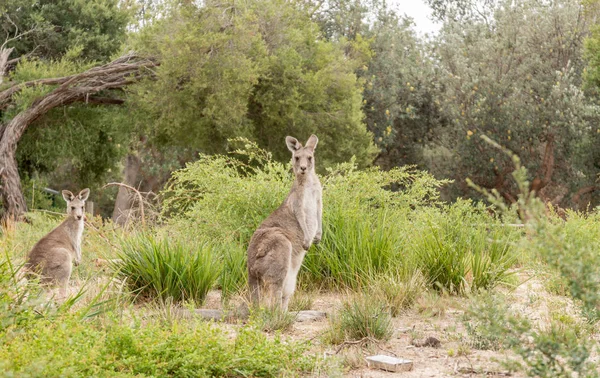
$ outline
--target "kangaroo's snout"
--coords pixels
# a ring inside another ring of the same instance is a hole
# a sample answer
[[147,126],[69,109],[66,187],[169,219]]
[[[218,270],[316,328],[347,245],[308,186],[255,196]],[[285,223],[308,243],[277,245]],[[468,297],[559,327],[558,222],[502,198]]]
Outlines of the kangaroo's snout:
[[81,220],[82,218],[82,216],[80,215],[78,215],[76,216],[77,220]]
[[305,172],[307,168],[306,166],[301,166],[300,168],[303,174],[304,172],[305,174]]

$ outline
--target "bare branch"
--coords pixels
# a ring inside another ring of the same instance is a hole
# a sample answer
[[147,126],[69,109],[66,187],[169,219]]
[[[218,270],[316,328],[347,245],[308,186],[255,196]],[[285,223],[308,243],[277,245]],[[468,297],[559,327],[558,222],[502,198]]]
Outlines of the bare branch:
[[0,110],[7,108],[10,104],[14,95],[18,93],[25,88],[41,85],[59,85],[60,87],[55,90],[60,92],[65,91],[70,87],[70,92],[82,96],[88,93],[96,93],[102,90],[120,88],[142,78],[144,76],[153,74],[146,69],[159,65],[155,61],[137,56],[136,54],[130,53],[104,65],[92,68],[82,73],[56,78],[49,78],[34,80],[16,84],[1,92],[0,93]]

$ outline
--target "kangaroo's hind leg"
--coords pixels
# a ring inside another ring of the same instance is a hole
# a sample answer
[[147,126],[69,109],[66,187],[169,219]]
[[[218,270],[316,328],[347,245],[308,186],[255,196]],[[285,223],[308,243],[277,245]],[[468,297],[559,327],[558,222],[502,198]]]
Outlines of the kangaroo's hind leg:
[[267,305],[272,308],[283,308],[283,297],[284,287],[289,271],[292,254],[292,243],[283,235],[278,233],[273,235],[266,241],[265,245],[269,250],[260,261],[262,276],[262,280],[265,286],[266,298]]
[[59,298],[64,299],[67,295],[68,284],[72,271],[72,259],[69,251],[63,248],[59,248],[52,250],[49,254],[45,265],[42,274],[45,280],[59,287]]

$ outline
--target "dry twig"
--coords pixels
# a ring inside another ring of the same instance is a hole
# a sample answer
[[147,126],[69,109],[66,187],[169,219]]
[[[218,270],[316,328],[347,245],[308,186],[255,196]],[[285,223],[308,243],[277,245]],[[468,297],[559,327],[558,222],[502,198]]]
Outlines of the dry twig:
[[145,226],[145,220],[144,207],[143,198],[141,194],[138,190],[133,187],[126,184],[114,182],[105,185],[100,189],[103,189],[109,186],[117,186],[126,188],[135,192],[137,196],[140,208],[140,211],[142,226]]

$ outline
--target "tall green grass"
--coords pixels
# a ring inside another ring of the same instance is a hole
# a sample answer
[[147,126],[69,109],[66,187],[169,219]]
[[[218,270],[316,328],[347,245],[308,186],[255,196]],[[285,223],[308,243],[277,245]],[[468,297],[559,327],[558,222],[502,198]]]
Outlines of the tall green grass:
[[[396,282],[409,279],[413,274],[398,276],[397,272],[421,272],[428,287],[461,294],[471,290],[488,289],[508,279],[510,267],[515,263],[513,244],[515,237],[508,228],[496,227],[502,222],[487,213],[485,208],[464,200],[452,205],[444,205],[439,197],[438,188],[445,183],[426,173],[406,167],[383,171],[377,168],[358,170],[352,161],[332,168],[320,178],[323,185],[323,238],[320,244],[309,249],[299,276],[299,284],[310,289],[350,289],[356,291],[370,288],[384,276]],[[225,268],[219,283],[227,297],[245,285],[245,251],[251,235],[265,218],[282,203],[291,186],[292,178],[287,165],[273,161],[268,153],[248,142],[244,151],[238,150],[234,156],[202,156],[200,160],[175,173],[165,193],[165,211],[170,229],[180,234],[193,235],[199,240],[214,240],[224,252],[221,258]]]
[[159,298],[164,300],[168,298],[174,302],[191,301],[202,304],[208,292],[216,283],[222,269],[222,263],[218,262],[216,258],[218,254],[213,246],[207,243],[191,246],[165,239],[159,239],[147,234],[140,234],[127,238],[122,243],[122,250],[118,255],[118,260],[114,261],[111,265],[117,276],[124,280],[131,291],[142,297]]
[[334,209],[330,212],[325,214],[323,239],[319,245],[311,250],[305,260],[304,265],[306,269],[302,272],[301,281],[308,286],[319,287],[359,289],[366,286],[379,276],[387,272],[402,261],[400,240],[390,216],[383,211],[373,214],[353,212],[342,209]]
[[457,294],[464,294],[470,291],[493,288],[500,283],[507,282],[513,273],[511,269],[516,262],[516,242],[519,236],[519,231],[508,227],[482,212],[482,208],[474,207],[470,201],[460,202],[439,211],[431,212],[423,222],[423,228],[413,241],[418,266],[423,273],[431,289]]

